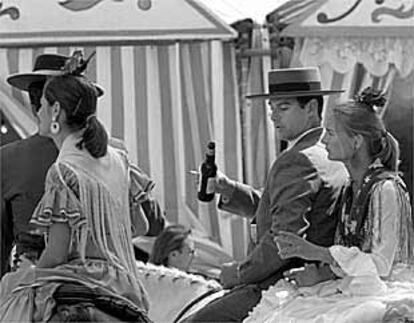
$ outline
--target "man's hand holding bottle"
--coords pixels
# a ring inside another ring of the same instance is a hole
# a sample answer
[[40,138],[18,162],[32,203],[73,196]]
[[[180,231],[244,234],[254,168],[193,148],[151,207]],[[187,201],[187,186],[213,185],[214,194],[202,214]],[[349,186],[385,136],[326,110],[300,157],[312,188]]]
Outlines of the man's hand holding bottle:
[[[216,192],[214,193],[227,195],[227,194],[232,192],[234,189],[235,182],[227,177],[225,174],[218,170],[217,169],[216,176],[212,178],[212,189]],[[189,174],[196,175],[196,184],[199,188],[200,184],[200,180],[201,176],[199,171],[192,170]]]
[[200,171],[190,171],[191,174],[197,175],[198,197],[199,200],[205,202],[209,202],[213,200],[215,193],[230,196],[234,188],[234,181],[230,180],[227,176],[218,170],[215,161],[215,142],[209,142],[205,156],[205,160],[203,162],[200,167]]
[[217,171],[217,174],[215,178],[215,192],[219,194],[226,194],[233,190],[234,188],[235,182],[227,177],[225,174],[220,171]]

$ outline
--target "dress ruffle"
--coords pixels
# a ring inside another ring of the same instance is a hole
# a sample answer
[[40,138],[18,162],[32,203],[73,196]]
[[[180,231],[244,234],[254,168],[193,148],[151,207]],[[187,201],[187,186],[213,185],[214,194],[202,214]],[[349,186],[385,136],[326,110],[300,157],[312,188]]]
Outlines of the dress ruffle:
[[152,180],[143,172],[136,166],[130,165],[130,197],[133,203],[142,203],[148,199],[148,194],[151,192],[155,185],[154,181]]
[[144,173],[138,166],[131,164],[131,163],[128,157],[128,153],[124,142],[116,138],[110,138],[109,142],[110,146],[116,150],[124,160],[128,166],[129,170],[130,184],[129,193],[130,201],[130,205],[136,204],[140,204],[145,201],[148,200],[149,194],[155,186],[155,182]]
[[53,223],[68,223],[71,228],[78,228],[87,222],[86,218],[82,215],[80,203],[73,190],[69,187],[68,183],[71,183],[71,176],[75,176],[70,170],[64,167],[59,168],[55,163],[50,169],[47,176],[45,192],[41,200],[37,206],[32,216],[31,223],[38,225],[40,229],[49,227]]

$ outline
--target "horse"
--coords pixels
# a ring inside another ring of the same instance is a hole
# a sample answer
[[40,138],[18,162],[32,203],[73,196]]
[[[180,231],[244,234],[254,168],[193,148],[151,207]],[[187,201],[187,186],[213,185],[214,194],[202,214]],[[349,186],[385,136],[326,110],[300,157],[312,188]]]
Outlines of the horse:
[[160,322],[166,322],[177,323],[215,299],[223,296],[226,291],[222,287],[217,281],[205,279],[203,276],[187,273],[178,269],[165,267],[137,261],[138,276],[147,293],[149,304],[149,310],[148,317],[155,323]]
[[[222,296],[226,292],[216,280],[206,279],[200,275],[186,273],[178,269],[144,263],[140,261],[136,261],[137,270],[140,281],[146,290],[149,304],[148,318],[155,323],[160,322],[179,322],[207,304],[211,301]],[[125,304],[105,295],[100,295],[84,286],[68,282],[63,284],[54,294],[56,305],[54,312],[48,322],[79,321],[104,322],[123,322],[127,321],[146,322],[146,317],[137,317],[137,311],[133,308],[128,308]],[[6,280],[12,285],[17,285],[24,270],[9,274]]]
[[[226,292],[218,282],[212,279],[205,279],[202,275],[190,274],[178,269],[165,267],[139,261],[136,261],[136,265],[138,274],[138,278],[146,290],[149,306],[148,318],[155,323],[164,323],[166,322],[177,323],[215,299],[221,297]],[[48,322],[59,322],[69,315],[90,317],[95,322],[124,322],[118,319],[125,315],[125,306],[117,310],[113,303],[110,313],[119,315],[111,316],[105,310],[105,303],[101,304],[104,306],[98,306],[95,299],[93,304],[74,302],[72,297],[72,304],[65,303],[65,297],[59,296],[63,300],[63,304],[57,307],[56,315]],[[67,291],[60,291],[61,295],[66,293],[71,295],[77,286],[65,286]],[[80,301],[85,296],[85,292],[78,293]],[[138,322],[135,318],[134,322]]]

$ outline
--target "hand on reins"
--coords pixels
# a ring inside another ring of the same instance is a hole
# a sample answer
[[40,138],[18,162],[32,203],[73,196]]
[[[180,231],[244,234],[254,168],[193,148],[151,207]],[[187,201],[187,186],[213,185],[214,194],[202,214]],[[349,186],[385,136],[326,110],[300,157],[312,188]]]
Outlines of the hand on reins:
[[321,260],[320,257],[321,247],[314,244],[293,233],[284,231],[279,231],[277,235],[273,239],[277,246],[279,250],[278,255],[283,259],[287,259],[296,257],[307,260]]
[[312,263],[313,264],[305,264],[304,267],[296,268],[284,272],[284,276],[286,280],[290,282],[294,285],[298,287],[307,287],[312,286],[324,280],[317,265]]

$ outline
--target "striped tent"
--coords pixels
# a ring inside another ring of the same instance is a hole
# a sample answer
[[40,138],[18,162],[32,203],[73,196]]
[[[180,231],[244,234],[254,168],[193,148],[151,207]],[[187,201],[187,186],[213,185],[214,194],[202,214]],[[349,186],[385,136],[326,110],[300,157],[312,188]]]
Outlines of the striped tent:
[[[74,49],[82,49],[87,56],[96,50],[96,57],[89,66],[87,73],[90,79],[101,85],[105,90],[105,95],[99,99],[98,116],[112,136],[124,139],[132,159],[157,182],[154,194],[164,208],[169,222],[177,222],[191,226],[200,235],[208,238],[217,243],[229,254],[238,259],[244,256],[247,243],[247,225],[244,220],[217,210],[215,203],[204,204],[197,201],[195,178],[188,172],[198,168],[203,159],[206,144],[213,139],[217,144],[217,162],[219,169],[233,179],[242,180],[241,132],[235,72],[235,57],[233,45],[230,41],[235,35],[231,29],[194,0],[175,0],[126,2],[120,1],[64,1],[42,0],[42,5],[16,1],[13,7],[19,14],[13,15],[0,11],[0,95],[0,107],[23,138],[37,130],[28,108],[29,104],[27,95],[7,85],[5,79],[8,74],[31,70],[36,56],[42,53],[70,54]],[[25,21],[28,11],[33,15],[40,15],[44,12],[63,23],[50,26],[41,22],[41,16]],[[76,30],[77,23],[83,23],[87,14],[96,25],[84,25],[90,32]],[[154,7],[137,8],[136,5],[149,4]],[[118,10],[108,14],[112,7]],[[129,27],[130,33],[125,32]]]

